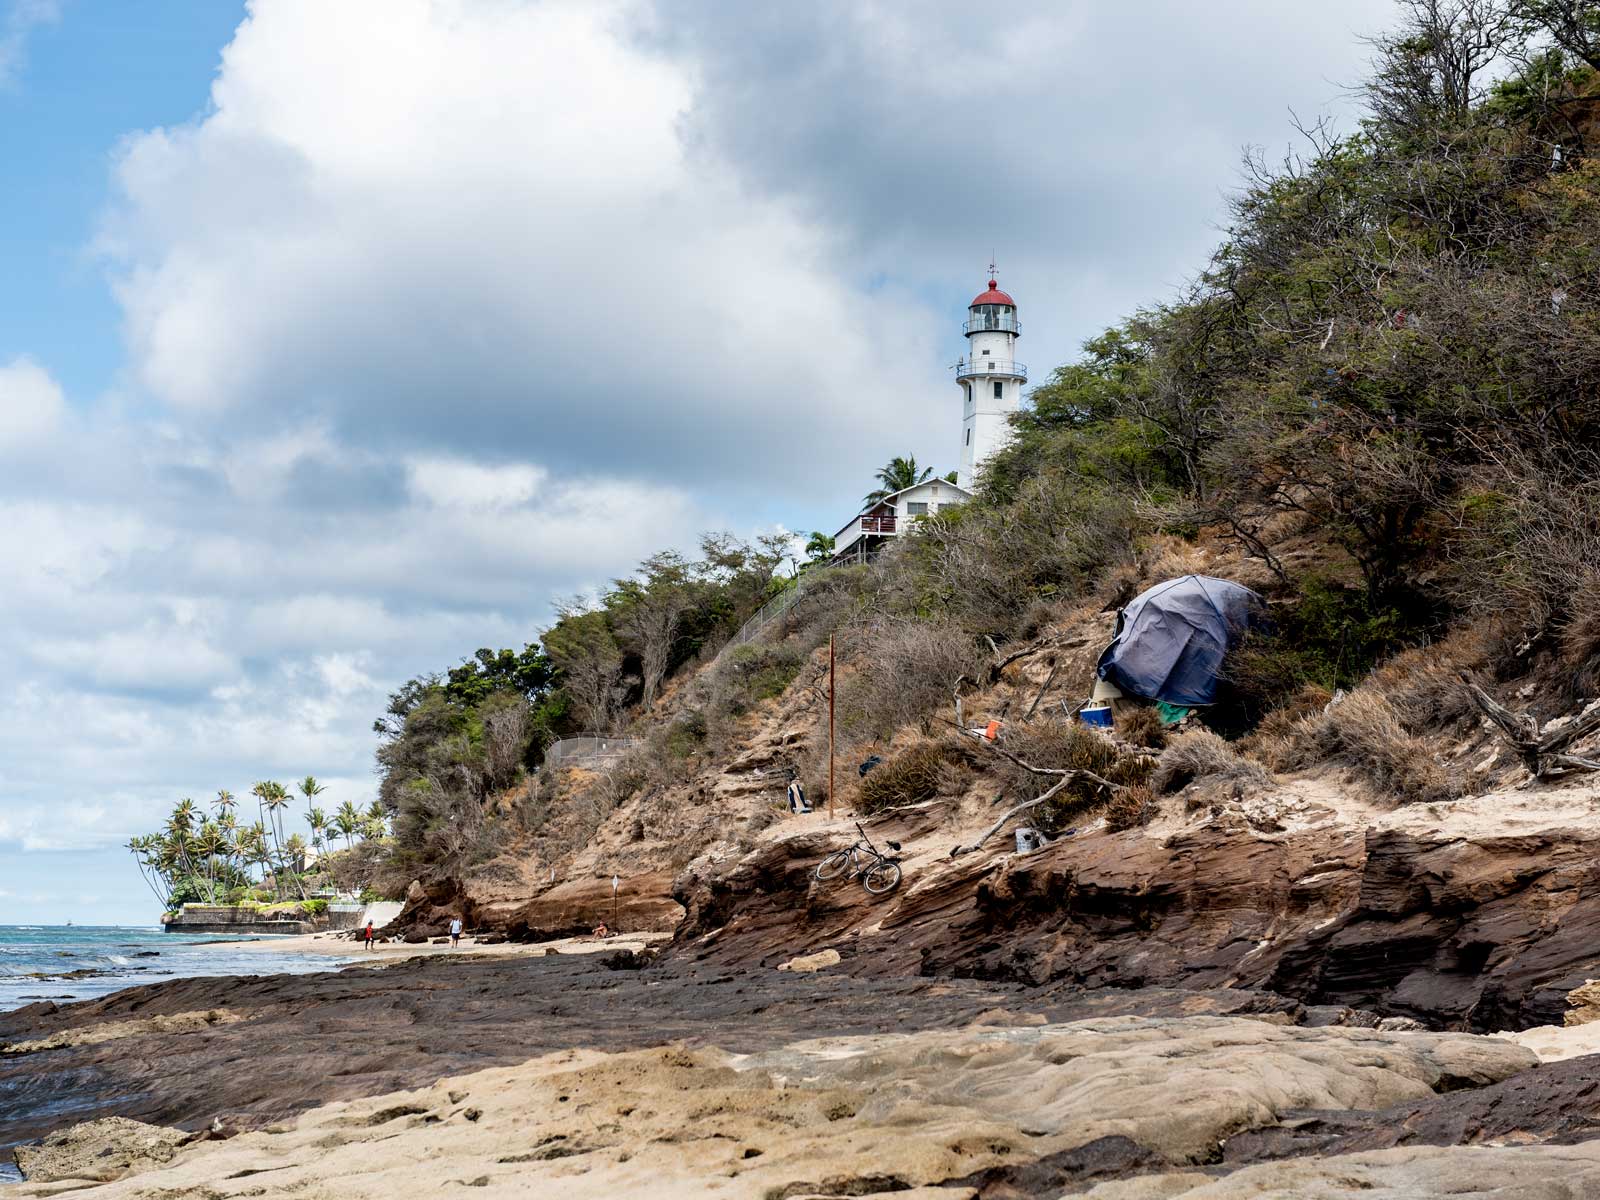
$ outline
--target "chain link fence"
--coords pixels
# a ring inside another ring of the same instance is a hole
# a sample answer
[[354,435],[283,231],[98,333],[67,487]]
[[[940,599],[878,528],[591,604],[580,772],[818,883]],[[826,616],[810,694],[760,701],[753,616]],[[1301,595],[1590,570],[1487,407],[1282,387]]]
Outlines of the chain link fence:
[[580,736],[557,740],[548,747],[545,754],[545,762],[556,768],[579,766],[586,768],[613,764],[640,745],[639,739],[614,737]]

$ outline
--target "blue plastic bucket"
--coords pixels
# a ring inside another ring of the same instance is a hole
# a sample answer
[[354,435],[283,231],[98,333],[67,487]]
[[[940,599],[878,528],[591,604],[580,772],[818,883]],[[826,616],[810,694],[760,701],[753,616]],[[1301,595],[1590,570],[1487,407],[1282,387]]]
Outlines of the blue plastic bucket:
[[1084,707],[1078,713],[1080,721],[1085,725],[1097,728],[1108,729],[1113,728],[1112,711],[1109,704],[1097,704]]

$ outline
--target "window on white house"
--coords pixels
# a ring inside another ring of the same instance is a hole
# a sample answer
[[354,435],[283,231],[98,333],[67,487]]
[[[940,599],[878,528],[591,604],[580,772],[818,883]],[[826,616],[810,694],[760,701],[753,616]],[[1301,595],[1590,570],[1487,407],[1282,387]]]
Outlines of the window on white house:
[[907,512],[909,516],[927,515],[929,505],[925,502],[907,502]]
[[993,384],[993,397],[996,399],[1003,399],[1003,383],[996,380]]
[[971,431],[970,427],[965,430],[965,444],[970,446],[971,442]]

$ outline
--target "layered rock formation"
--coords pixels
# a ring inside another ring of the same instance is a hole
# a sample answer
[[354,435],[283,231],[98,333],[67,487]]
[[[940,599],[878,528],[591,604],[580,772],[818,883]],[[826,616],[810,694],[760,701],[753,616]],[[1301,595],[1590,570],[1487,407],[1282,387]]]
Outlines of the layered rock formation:
[[854,972],[962,975],[1103,987],[1244,987],[1274,991],[1306,1003],[1411,1018],[1435,1027],[1487,1031],[1563,1022],[1570,993],[1600,975],[1600,944],[1592,937],[1600,911],[1600,832],[1592,826],[1593,798],[1581,789],[1551,798],[1499,793],[1419,812],[1337,806],[1307,787],[1287,787],[1272,804],[1175,813],[1145,829],[1111,833],[1101,825],[1026,856],[997,852],[950,860],[937,852],[957,841],[926,810],[879,823],[874,836],[905,838],[909,855],[903,887],[880,901],[847,882],[817,883],[811,868],[848,833],[805,833],[776,839],[734,863],[699,862],[679,880],[678,897],[689,914],[677,940],[680,952],[719,962],[774,964],[797,953],[833,946]]

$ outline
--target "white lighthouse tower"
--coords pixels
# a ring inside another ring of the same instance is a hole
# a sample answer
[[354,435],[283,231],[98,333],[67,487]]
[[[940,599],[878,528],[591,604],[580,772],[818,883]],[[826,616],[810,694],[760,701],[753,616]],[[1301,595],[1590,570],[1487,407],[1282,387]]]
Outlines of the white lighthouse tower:
[[958,485],[969,490],[974,486],[975,475],[984,462],[1011,438],[1010,415],[1020,406],[1022,386],[1026,383],[1026,367],[1015,359],[1015,344],[1020,333],[1015,302],[1010,295],[998,289],[992,266],[987,290],[972,300],[964,330],[969,346],[966,356],[956,366],[956,377],[963,394],[963,443]]

